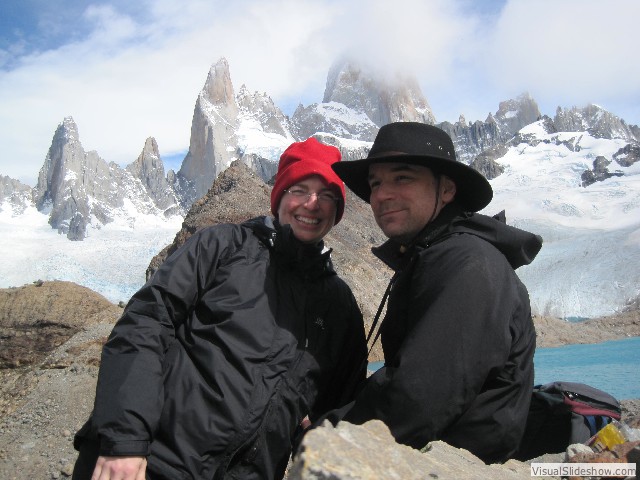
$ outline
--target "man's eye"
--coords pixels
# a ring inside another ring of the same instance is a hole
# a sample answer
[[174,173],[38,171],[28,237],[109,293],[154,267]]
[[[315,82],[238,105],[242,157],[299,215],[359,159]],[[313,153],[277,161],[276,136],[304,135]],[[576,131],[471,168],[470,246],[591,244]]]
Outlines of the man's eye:
[[292,195],[296,196],[300,196],[307,195],[307,192],[301,189],[290,189],[289,191]]
[[403,175],[395,178],[395,181],[399,183],[405,183],[411,181],[413,178],[409,176]]
[[372,189],[377,188],[380,184],[380,182],[378,181],[370,181],[369,183],[370,189]]

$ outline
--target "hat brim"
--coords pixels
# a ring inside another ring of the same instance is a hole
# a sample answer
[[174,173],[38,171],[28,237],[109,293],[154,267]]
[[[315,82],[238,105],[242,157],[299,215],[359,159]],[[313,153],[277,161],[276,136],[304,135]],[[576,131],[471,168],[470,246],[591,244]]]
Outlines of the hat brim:
[[478,171],[460,162],[429,156],[401,154],[349,161],[343,161],[332,165],[333,170],[356,195],[369,204],[371,192],[368,179],[370,165],[377,163],[403,163],[420,165],[429,168],[434,172],[448,176],[456,183],[456,200],[465,211],[476,212],[486,207],[491,201],[493,197],[493,190],[487,179]]

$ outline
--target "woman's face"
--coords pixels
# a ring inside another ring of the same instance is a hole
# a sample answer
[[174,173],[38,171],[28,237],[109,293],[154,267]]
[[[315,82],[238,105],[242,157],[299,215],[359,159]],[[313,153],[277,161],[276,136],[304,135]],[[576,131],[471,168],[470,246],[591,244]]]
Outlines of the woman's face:
[[290,224],[292,230],[297,239],[304,243],[318,243],[331,229],[335,223],[338,202],[340,197],[318,176],[311,176],[287,188],[281,199],[278,209],[278,218],[281,225]]

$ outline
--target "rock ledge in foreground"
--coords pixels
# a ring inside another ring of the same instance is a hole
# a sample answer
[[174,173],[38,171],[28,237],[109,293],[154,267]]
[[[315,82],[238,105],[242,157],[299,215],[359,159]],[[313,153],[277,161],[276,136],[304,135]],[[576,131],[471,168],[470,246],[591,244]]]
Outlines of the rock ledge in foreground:
[[372,420],[360,426],[342,422],[335,428],[328,422],[308,433],[303,440],[301,452],[295,459],[288,476],[288,480],[387,480],[391,479],[420,480],[435,478],[442,480],[474,479],[485,480],[489,478],[493,480],[531,479],[530,465],[512,460],[502,465],[487,465],[468,451],[456,448],[440,441],[431,442],[424,452],[396,443],[386,425],[379,420]]

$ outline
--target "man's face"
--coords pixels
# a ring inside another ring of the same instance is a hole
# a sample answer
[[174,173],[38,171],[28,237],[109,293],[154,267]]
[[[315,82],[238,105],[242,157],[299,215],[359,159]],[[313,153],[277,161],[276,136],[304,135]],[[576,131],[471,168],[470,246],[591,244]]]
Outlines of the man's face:
[[409,242],[431,221],[437,216],[442,208],[453,200],[455,196],[455,185],[452,180],[445,176],[441,176],[440,185],[430,169],[422,166],[402,163],[373,163],[369,169],[369,184],[371,189],[370,204],[377,223],[386,236],[401,243]]
[[[320,176],[312,176],[289,187],[287,192],[282,196],[278,210],[278,219],[281,225],[290,224],[295,237],[303,243],[315,243],[321,240],[330,231],[334,224],[337,211],[337,202],[334,200],[340,197],[325,184]],[[335,199],[330,201],[329,197]],[[314,194],[309,196],[305,194]]]

